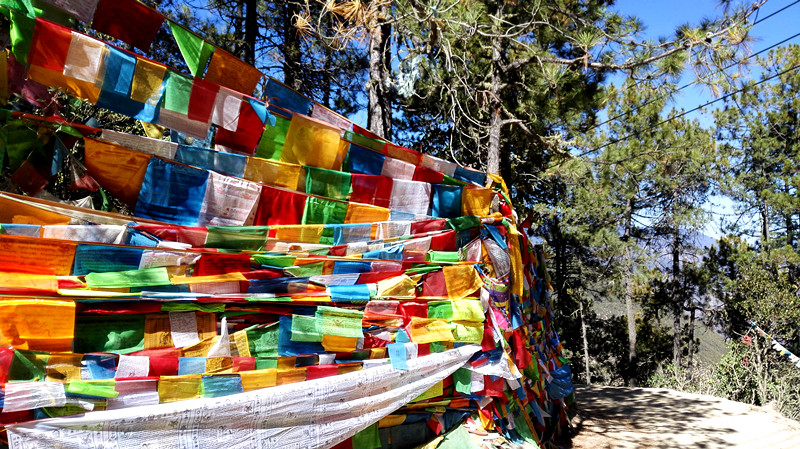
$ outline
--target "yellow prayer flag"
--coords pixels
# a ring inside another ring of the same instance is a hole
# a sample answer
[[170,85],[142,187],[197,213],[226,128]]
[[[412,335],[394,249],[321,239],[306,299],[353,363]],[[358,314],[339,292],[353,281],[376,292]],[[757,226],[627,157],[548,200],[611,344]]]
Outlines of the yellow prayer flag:
[[463,321],[484,322],[485,316],[480,300],[474,299],[460,299],[451,301],[452,315],[452,321]]
[[81,377],[81,361],[84,354],[50,354],[47,364],[46,371],[47,381],[62,381],[75,379],[80,381]]
[[138,102],[156,106],[159,101],[161,95],[163,79],[166,72],[166,66],[143,58],[137,58],[132,84],[131,99]]
[[483,217],[490,215],[493,191],[490,189],[467,186],[462,189],[462,214],[466,216],[471,216],[473,215]]
[[200,397],[202,382],[202,375],[185,375],[183,376],[161,376],[158,383],[158,392],[160,402],[165,403],[196,398]]
[[50,352],[71,352],[74,333],[75,311],[75,302],[66,300],[24,299],[0,298],[0,333],[9,344],[16,349],[49,351]]
[[452,332],[454,337],[454,341],[465,343],[474,343],[479,344],[482,342],[484,330],[484,326],[482,322],[467,321],[454,322],[452,324]]
[[451,265],[442,268],[449,298],[454,299],[462,299],[472,294],[482,286],[482,281],[473,265]]
[[415,402],[437,397],[444,395],[443,388],[443,381],[439,381],[430,388],[424,392],[416,398],[409,402]]
[[382,280],[377,283],[377,297],[407,298],[411,299],[415,298],[416,282],[407,275],[398,276]]
[[321,343],[324,349],[328,352],[347,352],[356,351],[358,338],[348,337],[343,337],[323,334]]
[[248,279],[240,272],[235,272],[233,273],[228,273],[211,275],[186,277],[184,276],[170,276],[170,281],[175,285],[184,285],[201,284],[215,282],[242,281],[246,281]]
[[319,243],[321,237],[324,229],[324,225],[277,225],[269,227],[271,231],[275,230],[275,239],[286,242],[305,243]]
[[231,335],[237,351],[239,357],[251,357],[249,346],[249,342],[246,331],[242,330],[235,332]]
[[255,182],[295,190],[298,185],[298,181],[302,168],[300,165],[277,161],[253,157],[248,157],[245,168],[244,179]]
[[0,272],[0,292],[13,292],[21,290],[31,290],[48,291],[56,294],[58,287],[58,282],[55,275],[6,272]]
[[289,163],[336,170],[340,170],[345,156],[349,147],[348,143],[340,139],[341,130],[326,123],[300,114],[294,113],[286,137],[280,160]]
[[441,319],[424,318],[416,317],[411,317],[411,322],[407,327],[409,336],[414,343],[422,344],[434,342],[440,342],[455,341],[447,320]]
[[231,357],[212,357],[206,359],[206,365],[205,372],[217,374],[232,373],[233,362]]
[[263,370],[243,371],[238,373],[241,379],[242,388],[245,392],[268,387],[275,386],[277,381],[277,369],[265,369]]

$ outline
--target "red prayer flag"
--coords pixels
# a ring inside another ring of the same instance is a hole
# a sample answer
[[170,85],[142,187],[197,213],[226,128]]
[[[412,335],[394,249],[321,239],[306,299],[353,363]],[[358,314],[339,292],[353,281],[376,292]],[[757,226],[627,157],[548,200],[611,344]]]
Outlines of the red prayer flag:
[[437,235],[432,236],[431,241],[431,245],[430,249],[434,251],[456,251],[456,244],[455,231],[451,230]]
[[350,198],[351,202],[363,203],[388,208],[390,204],[390,200],[393,182],[392,178],[384,176],[360,174],[352,173],[351,178],[352,192]]
[[262,189],[254,224],[258,226],[265,225],[301,224],[306,200],[306,196],[295,192],[279,189],[264,185]]
[[36,19],[32,41],[28,59],[30,65],[34,65],[59,72],[63,71],[72,38],[72,32],[70,29],[46,20],[40,19]]
[[241,272],[246,272],[250,271],[250,255],[246,254],[207,253],[202,255],[195,265],[194,272],[194,276],[201,276]]
[[96,10],[92,24],[92,28],[100,32],[108,34],[146,52],[154,40],[164,20],[164,16],[157,11],[135,0],[100,0]]
[[429,168],[421,166],[417,166],[413,175],[413,180],[423,182],[434,184],[442,184],[444,178],[444,174]]

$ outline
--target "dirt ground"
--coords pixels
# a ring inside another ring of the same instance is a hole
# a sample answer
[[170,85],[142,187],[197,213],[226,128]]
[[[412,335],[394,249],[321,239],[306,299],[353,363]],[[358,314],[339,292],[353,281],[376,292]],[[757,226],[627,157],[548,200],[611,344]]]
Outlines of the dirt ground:
[[684,393],[662,389],[606,387],[602,386],[578,386],[576,394],[579,405],[578,415],[572,422],[576,433],[570,442],[561,447],[575,449],[608,449],[697,448],[701,449],[744,448],[794,449],[800,448],[800,423],[786,419],[765,407],[758,407],[709,396]]

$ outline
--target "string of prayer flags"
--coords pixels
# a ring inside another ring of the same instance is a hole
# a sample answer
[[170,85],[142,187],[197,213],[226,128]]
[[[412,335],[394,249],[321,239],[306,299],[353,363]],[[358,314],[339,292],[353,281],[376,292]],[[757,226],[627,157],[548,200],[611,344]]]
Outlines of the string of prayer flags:
[[[253,432],[258,414],[273,413],[268,419],[287,444],[314,445],[421,446],[449,431],[466,416],[515,443],[547,445],[573,409],[571,373],[555,328],[544,256],[514,224],[508,189],[501,179],[387,141],[271,78],[265,83],[265,101],[250,97],[262,79],[259,72],[175,23],[168,23],[193,76],[72,30],[27,10],[11,17],[14,54],[27,63],[31,78],[107,109],[171,129],[168,142],[161,132],[142,137],[103,129],[101,138],[89,137],[97,128],[12,113],[0,115],[0,125],[9,137],[6,152],[18,186],[31,192],[43,188],[64,166],[96,181],[102,192],[126,203],[133,217],[0,193],[0,306],[0,386],[4,394],[3,412],[21,423],[6,426],[12,447],[49,447],[50,429],[69,428],[60,438],[91,421],[103,440],[142,445],[152,416],[160,416],[159,444],[184,442],[209,428],[215,447],[264,444],[265,432]],[[51,0],[53,4],[146,49],[164,17],[137,2]],[[83,153],[86,171],[63,158],[69,149]],[[351,412],[334,417],[329,411],[345,402]],[[45,408],[52,418],[28,423]],[[136,20],[146,21],[139,36],[130,25]],[[107,11],[131,11],[122,19]],[[319,420],[332,420],[322,433]]]

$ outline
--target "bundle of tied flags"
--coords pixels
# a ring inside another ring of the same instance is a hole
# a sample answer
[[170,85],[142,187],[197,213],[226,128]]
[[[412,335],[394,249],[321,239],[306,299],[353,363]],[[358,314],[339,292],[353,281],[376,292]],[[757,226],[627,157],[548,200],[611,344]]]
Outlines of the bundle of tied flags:
[[[2,2],[12,20],[13,55],[3,54],[3,62],[26,63],[28,80],[50,86],[108,109],[172,129],[170,142],[10,111],[0,115],[4,148],[13,180],[22,191],[33,195],[58,175],[71,176],[73,188],[106,191],[128,205],[131,217],[7,193],[0,194],[0,419],[12,447],[106,447],[151,446],[403,448],[428,443],[468,419],[515,442],[548,445],[572,408],[571,374],[555,329],[544,255],[516,223],[503,179],[389,143],[271,79],[265,84],[267,102],[251,97],[259,78],[246,65],[180,27],[169,24],[194,77],[48,20],[27,1]],[[145,34],[130,33],[130,24],[137,19],[158,32],[164,18],[136,1],[44,1],[101,31],[143,49],[150,45]],[[126,16],[107,13],[114,8],[131,12]]]

